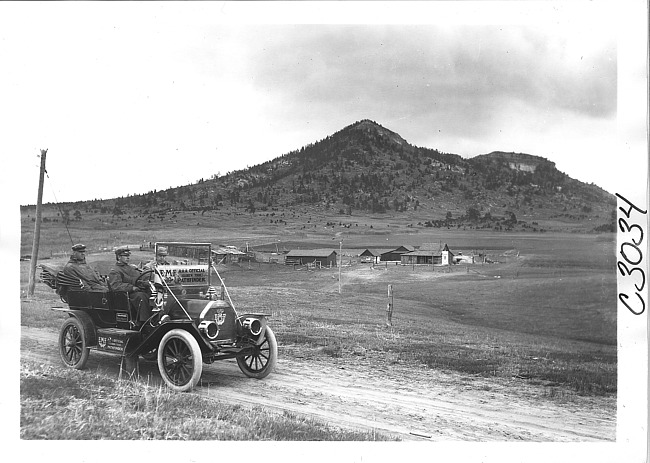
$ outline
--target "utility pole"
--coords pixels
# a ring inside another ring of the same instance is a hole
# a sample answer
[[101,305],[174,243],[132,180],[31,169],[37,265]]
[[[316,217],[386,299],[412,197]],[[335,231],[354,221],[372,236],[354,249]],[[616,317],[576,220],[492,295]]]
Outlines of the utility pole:
[[393,302],[393,293],[392,284],[388,284],[388,298],[387,313],[386,326],[391,328],[392,324]]
[[342,257],[342,241],[340,241],[339,256],[339,294],[341,294],[341,277]]
[[41,161],[39,182],[38,195],[36,209],[35,227],[32,251],[30,261],[30,268],[28,290],[28,296],[33,296],[35,287],[35,276],[40,240],[40,235],[42,208],[42,200],[44,179],[47,149],[41,149]]

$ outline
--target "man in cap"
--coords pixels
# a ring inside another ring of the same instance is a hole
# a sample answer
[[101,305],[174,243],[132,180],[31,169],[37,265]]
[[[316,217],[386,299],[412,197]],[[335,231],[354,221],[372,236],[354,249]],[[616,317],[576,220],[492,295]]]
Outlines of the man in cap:
[[116,264],[110,271],[108,277],[108,282],[112,291],[124,291],[128,292],[131,305],[136,310],[137,316],[137,326],[141,326],[151,317],[152,313],[149,303],[149,295],[141,290],[148,287],[147,281],[139,281],[137,286],[136,281],[142,272],[136,266],[129,263],[131,253],[127,246],[122,246],[115,249],[116,259]]
[[162,246],[158,246],[157,248],[155,260],[149,261],[144,267],[145,270],[149,270],[153,268],[157,265],[171,265],[166,259],[167,254],[168,256],[168,251],[166,247]]
[[82,244],[76,244],[72,246],[72,253],[70,258],[64,267],[62,272],[66,276],[79,281],[82,289],[87,290],[93,290],[108,291],[108,286],[96,270],[86,263],[86,246]]

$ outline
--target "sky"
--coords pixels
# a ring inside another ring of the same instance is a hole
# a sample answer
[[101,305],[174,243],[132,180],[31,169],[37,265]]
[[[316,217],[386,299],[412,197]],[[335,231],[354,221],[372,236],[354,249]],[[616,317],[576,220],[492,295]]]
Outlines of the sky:
[[573,178],[616,192],[644,193],[647,171],[645,113],[637,104],[645,98],[645,66],[634,59],[637,44],[629,14],[609,2],[477,2],[360,2],[270,3],[225,2],[12,3],[0,5],[0,50],[2,99],[0,148],[4,159],[11,159],[11,169],[2,173],[17,183],[10,193],[20,204],[36,204],[41,149],[47,149],[43,202],[61,202],[115,197],[166,189],[262,163],[325,137],[361,119],[370,119],[399,134],[412,144],[470,157],[495,151],[515,151],[545,157]]

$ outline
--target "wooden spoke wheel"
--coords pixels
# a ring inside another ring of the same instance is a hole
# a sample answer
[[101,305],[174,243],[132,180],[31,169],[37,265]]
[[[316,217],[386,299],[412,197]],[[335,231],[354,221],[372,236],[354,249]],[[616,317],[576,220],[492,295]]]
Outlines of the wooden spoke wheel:
[[276,365],[277,359],[277,342],[273,331],[268,327],[266,327],[265,340],[259,345],[255,346],[252,354],[236,358],[237,362],[241,370],[246,376],[259,379],[264,378],[270,374]]
[[202,373],[202,354],[196,339],[188,332],[182,329],[173,329],[164,335],[160,342],[158,350],[158,365],[162,378],[169,387],[176,391],[182,392],[191,390],[198,382]]
[[79,320],[74,317],[69,317],[62,325],[59,335],[59,351],[61,359],[66,366],[77,369],[83,369],[87,362],[89,355],[89,348],[87,345],[87,337],[83,326]]

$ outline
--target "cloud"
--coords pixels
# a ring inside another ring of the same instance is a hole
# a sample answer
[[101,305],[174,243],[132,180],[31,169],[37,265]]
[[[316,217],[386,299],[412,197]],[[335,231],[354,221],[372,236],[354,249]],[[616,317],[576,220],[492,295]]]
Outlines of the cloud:
[[[558,114],[568,112],[580,117],[614,120],[616,107],[616,42],[604,32],[592,40],[594,33],[579,29],[571,31],[518,26],[462,26],[458,27],[393,25],[248,25],[226,30],[219,28],[223,44],[221,56],[233,56],[223,49],[234,47],[239,57],[231,72],[248,85],[265,107],[262,112],[282,130],[308,125],[321,127],[321,137],[359,119],[370,118],[386,125],[416,143],[440,131],[450,136],[473,138],[490,137],[498,127],[497,122],[508,118],[506,111],[524,107],[535,114],[535,121],[548,125],[537,129],[543,132],[560,122]],[[302,144],[314,141],[303,138],[296,138]],[[510,117],[527,118],[526,113]]]
[[[16,28],[8,36],[8,67],[10,122],[19,128],[11,133],[25,149],[52,148],[52,172],[63,155],[61,171],[83,158],[103,159],[104,176],[87,184],[93,195],[106,197],[165,188],[266,161],[324,137],[359,119],[370,118],[397,132],[411,143],[469,156],[517,145],[543,157],[550,144],[539,139],[545,135],[578,139],[615,131],[617,70],[615,29],[605,29],[586,20],[540,25],[284,24],[212,23],[193,14],[167,21],[126,16],[124,20],[65,21],[41,24],[37,30]],[[109,183],[120,171],[107,160],[128,164],[135,171],[149,171],[154,160],[177,166],[172,172],[159,168],[155,177],[143,176],[124,191]],[[537,148],[525,140],[539,140]]]

